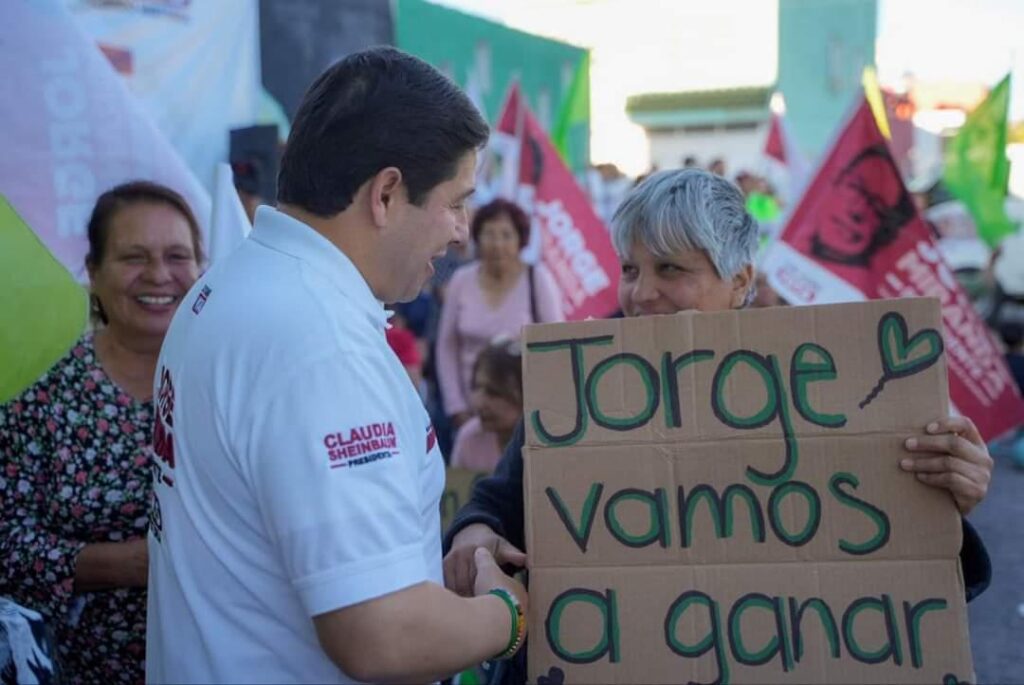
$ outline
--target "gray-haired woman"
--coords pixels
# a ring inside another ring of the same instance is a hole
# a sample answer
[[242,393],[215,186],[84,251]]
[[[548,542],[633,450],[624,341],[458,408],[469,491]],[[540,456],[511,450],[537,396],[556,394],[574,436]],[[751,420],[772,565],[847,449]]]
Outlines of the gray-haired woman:
[[612,218],[612,238],[621,263],[621,274],[618,293],[619,302],[625,316],[671,314],[686,310],[717,311],[740,308],[750,303],[754,295],[754,260],[758,237],[757,224],[746,211],[743,197],[733,184],[718,176],[695,168],[653,173],[625,199]]
[[[754,257],[758,238],[757,224],[746,211],[743,195],[730,181],[702,170],[691,168],[654,173],[631,191],[612,218],[612,239],[622,267],[617,297],[625,317],[674,313],[687,310],[718,311],[743,308],[753,300],[755,279]],[[492,477],[478,481],[470,501],[459,513],[445,537],[445,585],[462,594],[471,594],[475,572],[472,555],[476,547],[487,547],[500,564],[524,565],[523,459],[524,430],[521,421]],[[986,495],[993,462],[973,422],[965,417],[949,417],[935,421],[929,434],[915,436],[901,467],[917,473],[923,483],[949,489],[964,515]],[[992,570],[978,535],[965,522],[961,554],[968,600],[987,588]],[[505,683],[526,682],[523,659],[506,673]]]

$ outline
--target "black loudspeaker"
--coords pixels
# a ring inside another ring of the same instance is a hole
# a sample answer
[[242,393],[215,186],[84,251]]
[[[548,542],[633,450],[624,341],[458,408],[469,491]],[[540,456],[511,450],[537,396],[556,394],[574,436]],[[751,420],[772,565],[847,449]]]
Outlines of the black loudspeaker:
[[233,171],[235,187],[242,191],[260,197],[268,204],[273,204],[276,197],[276,185],[279,163],[278,127],[274,125],[261,125],[231,130],[229,160]]

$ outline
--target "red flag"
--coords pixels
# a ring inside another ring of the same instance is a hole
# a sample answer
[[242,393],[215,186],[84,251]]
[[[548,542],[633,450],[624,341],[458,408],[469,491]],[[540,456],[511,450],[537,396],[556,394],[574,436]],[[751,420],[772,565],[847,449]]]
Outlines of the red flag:
[[842,132],[762,265],[773,287],[785,298],[796,304],[923,296],[938,298],[942,306],[945,348],[948,360],[951,399],[957,410],[974,421],[987,441],[1024,421],[1024,402],[994,340],[942,258],[934,238],[918,214],[889,149],[865,99]]
[[617,309],[616,293],[619,265],[608,231],[553,146],[549,138],[524,102],[517,86],[512,86],[500,117],[497,131],[521,139],[517,199],[531,217],[533,230],[538,231],[541,241],[541,260],[554,277],[563,295],[563,307],[568,320],[605,317]]
[[783,139],[783,133],[781,129],[781,122],[780,117],[773,113],[764,151],[765,155],[774,158],[783,164],[787,164],[785,145]]
[[807,161],[803,154],[799,149],[792,135],[789,131],[783,116],[777,113],[773,113],[767,137],[765,142],[764,155],[777,161],[786,175],[782,178],[776,178],[776,182],[779,186],[780,195],[787,206],[791,206],[795,201],[801,197],[803,189],[807,185],[811,170]]

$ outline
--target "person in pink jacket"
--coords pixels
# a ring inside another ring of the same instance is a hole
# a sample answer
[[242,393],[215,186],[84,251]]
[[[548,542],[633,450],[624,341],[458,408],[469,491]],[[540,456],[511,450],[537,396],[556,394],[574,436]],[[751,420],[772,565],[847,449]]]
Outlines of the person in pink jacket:
[[472,371],[472,408],[475,415],[466,422],[458,432],[451,455],[451,465],[480,472],[491,473],[501,458],[504,447],[511,439],[516,426],[523,414],[522,348],[518,339],[497,339],[483,349],[476,361]]
[[523,324],[564,321],[561,295],[550,273],[542,265],[530,266],[521,261],[520,252],[529,239],[530,222],[524,211],[512,202],[498,198],[479,209],[473,219],[470,230],[478,259],[455,271],[447,288],[439,328],[436,352],[439,383],[445,412],[450,418],[453,429],[458,429],[471,418],[471,387],[473,366],[477,357],[490,341],[499,336],[518,337]]

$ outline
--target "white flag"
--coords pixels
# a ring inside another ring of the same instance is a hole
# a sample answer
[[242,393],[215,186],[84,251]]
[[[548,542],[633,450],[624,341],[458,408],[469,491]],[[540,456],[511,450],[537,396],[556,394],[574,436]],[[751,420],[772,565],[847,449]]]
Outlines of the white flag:
[[209,265],[213,264],[229,254],[245,240],[252,228],[234,185],[232,168],[226,163],[218,163],[216,171],[214,187],[213,208],[210,231],[209,250]]

